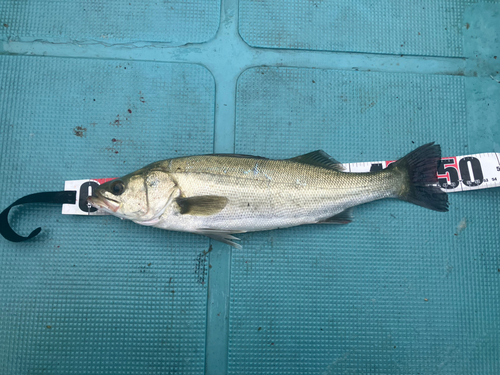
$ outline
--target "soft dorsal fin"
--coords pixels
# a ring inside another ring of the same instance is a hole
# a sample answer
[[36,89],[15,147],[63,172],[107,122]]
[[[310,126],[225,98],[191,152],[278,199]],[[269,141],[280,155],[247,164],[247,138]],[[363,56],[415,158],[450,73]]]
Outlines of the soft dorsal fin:
[[322,150],[318,150],[313,152],[295,157],[288,160],[300,163],[307,164],[311,165],[341,172],[344,171],[342,164],[330,156]]

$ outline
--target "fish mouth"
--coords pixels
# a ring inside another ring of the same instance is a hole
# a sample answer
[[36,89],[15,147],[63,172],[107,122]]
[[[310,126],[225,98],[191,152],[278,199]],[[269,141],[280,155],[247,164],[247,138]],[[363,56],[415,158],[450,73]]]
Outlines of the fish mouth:
[[103,197],[100,193],[97,192],[96,194],[91,196],[87,198],[87,202],[93,207],[98,209],[101,210],[107,211],[112,213],[116,213],[120,207],[121,203],[117,201],[110,198]]

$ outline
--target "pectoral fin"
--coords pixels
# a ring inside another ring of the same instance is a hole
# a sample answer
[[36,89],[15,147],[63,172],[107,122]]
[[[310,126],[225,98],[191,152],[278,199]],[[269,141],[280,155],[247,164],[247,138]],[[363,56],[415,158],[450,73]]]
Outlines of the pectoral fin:
[[218,196],[212,196],[198,196],[186,198],[181,197],[176,199],[177,204],[180,208],[180,213],[185,214],[197,216],[208,216],[216,214],[223,210],[227,203],[229,198]]

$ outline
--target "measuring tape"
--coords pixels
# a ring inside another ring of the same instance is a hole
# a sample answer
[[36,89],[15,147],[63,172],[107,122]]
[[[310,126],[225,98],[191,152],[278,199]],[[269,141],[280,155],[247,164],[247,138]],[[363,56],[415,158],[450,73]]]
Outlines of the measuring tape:
[[[438,170],[438,183],[441,189],[447,193],[469,191],[489,188],[500,187],[500,153],[483,153],[463,156],[443,157]],[[76,199],[75,204],[63,204],[62,209],[62,214],[81,215],[108,215],[107,213],[99,211],[87,203],[87,198],[92,195],[92,191],[102,184],[115,178],[108,178],[106,179],[97,179],[73,180],[65,182],[65,191],[76,191]],[[346,172],[353,172],[357,173],[372,172],[387,168],[392,163],[397,160],[390,161],[368,162],[343,164]]]
[[[447,157],[443,157],[438,168],[438,183],[441,189],[447,193],[467,191],[498,187],[500,187],[500,153],[483,153],[463,156]],[[371,172],[387,168],[389,165],[397,160],[391,161],[371,162],[344,164],[346,171],[353,172]]]

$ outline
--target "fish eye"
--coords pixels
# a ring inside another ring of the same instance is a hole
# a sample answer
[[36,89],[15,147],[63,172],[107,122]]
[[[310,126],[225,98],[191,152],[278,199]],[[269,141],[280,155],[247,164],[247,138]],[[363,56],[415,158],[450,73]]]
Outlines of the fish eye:
[[111,184],[110,189],[111,193],[112,193],[117,196],[122,194],[124,192],[125,188],[125,187],[122,181],[118,180]]

